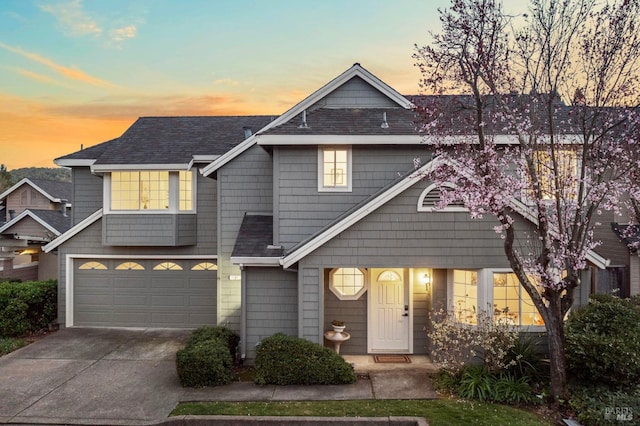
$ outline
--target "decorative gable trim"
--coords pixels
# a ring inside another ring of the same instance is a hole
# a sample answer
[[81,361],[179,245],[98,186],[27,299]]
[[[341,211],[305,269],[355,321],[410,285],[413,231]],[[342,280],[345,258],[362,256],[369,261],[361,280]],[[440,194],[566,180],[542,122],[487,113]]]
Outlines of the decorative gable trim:
[[86,228],[95,222],[103,216],[103,212],[102,208],[101,208],[74,226],[54,240],[48,244],[43,247],[43,251],[47,254],[79,233]]
[[46,229],[51,232],[57,237],[60,235],[60,232],[34,213],[27,209],[20,213],[20,214],[0,228],[0,234],[4,232],[19,222],[26,217],[30,217]]
[[0,195],[0,200],[4,199],[11,193],[18,188],[24,184],[27,184],[40,193],[52,202],[61,204],[62,200],[53,196],[44,190],[34,183],[28,178],[24,178],[15,184]]
[[436,206],[440,200],[440,191],[435,184],[431,184],[422,192],[418,199],[417,207],[417,211],[422,212],[468,212],[469,210],[460,202],[450,204],[443,208],[437,208]]
[[[354,77],[359,77],[403,108],[410,109],[415,107],[410,101],[362,67],[359,63],[355,63],[352,67],[347,70],[316,91],[261,129],[258,133],[264,131],[288,121],[320,100]],[[207,177],[257,143],[256,133],[250,137],[214,161],[202,170],[202,174]]]

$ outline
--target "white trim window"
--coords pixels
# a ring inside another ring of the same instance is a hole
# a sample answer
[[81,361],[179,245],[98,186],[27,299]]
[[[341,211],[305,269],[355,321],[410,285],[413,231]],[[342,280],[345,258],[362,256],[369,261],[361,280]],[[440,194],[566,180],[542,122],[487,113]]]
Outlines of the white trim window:
[[[558,196],[560,200],[575,200],[577,197],[579,165],[579,160],[575,149],[567,148],[555,150],[555,155],[557,166],[557,171],[559,175],[557,181],[560,187],[556,188],[556,183],[555,174],[552,165],[550,152],[546,150],[538,150],[533,152],[533,160],[542,194],[542,200],[555,200]],[[525,190],[522,198],[528,203],[532,205],[535,199],[532,186],[529,178],[529,172],[525,177]]]
[[483,311],[493,316],[495,322],[500,322],[534,331],[542,330],[544,323],[531,298],[520,284],[515,274],[509,269],[485,269],[476,271],[475,270],[449,270],[448,287],[448,305],[455,317],[460,323],[473,325],[477,323],[477,313]]
[[336,147],[318,147],[318,192],[351,192],[352,188],[352,152],[351,147],[340,146]]
[[338,268],[331,270],[329,277],[329,287],[332,293],[341,300],[358,300],[367,289],[366,272],[359,268]]
[[192,171],[130,170],[128,171],[113,171],[105,176],[105,207],[107,212],[120,212],[124,213],[139,212],[194,212],[196,189]]
[[[436,208],[441,199],[441,190],[435,184],[431,184],[424,190],[423,190],[418,199],[417,208],[417,212],[468,212],[469,210],[463,206],[462,201],[457,201],[449,204],[443,208]],[[452,187],[454,186],[445,184],[442,186],[454,188]]]

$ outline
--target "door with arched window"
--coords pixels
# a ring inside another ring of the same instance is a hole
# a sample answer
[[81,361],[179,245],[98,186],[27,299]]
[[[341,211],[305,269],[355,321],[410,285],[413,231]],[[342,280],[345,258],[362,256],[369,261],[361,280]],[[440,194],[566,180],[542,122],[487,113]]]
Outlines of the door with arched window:
[[409,305],[408,286],[404,276],[404,270],[399,268],[372,268],[370,281],[368,335],[369,333],[369,352],[376,353],[410,353],[410,333],[411,321]]

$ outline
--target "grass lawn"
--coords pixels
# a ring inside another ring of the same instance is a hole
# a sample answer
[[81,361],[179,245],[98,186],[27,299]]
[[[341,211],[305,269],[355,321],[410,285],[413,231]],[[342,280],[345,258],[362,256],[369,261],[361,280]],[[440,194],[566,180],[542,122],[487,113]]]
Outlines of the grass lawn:
[[28,343],[24,339],[16,338],[0,337],[0,356],[7,354],[22,347]]
[[333,417],[366,417],[411,416],[427,418],[430,426],[469,425],[484,425],[488,426],[505,425],[528,426],[548,426],[552,424],[531,411],[496,404],[450,399],[438,400],[368,400],[289,402],[218,402],[180,403],[170,415],[230,415],[253,416],[310,416]]

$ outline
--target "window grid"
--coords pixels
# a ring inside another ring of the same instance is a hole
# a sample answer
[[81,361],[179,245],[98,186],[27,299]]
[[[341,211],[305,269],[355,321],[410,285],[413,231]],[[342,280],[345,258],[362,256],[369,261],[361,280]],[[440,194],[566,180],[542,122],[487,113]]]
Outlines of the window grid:
[[205,271],[216,270],[218,269],[216,264],[209,262],[202,262],[195,265],[191,268],[191,270],[198,271]]
[[326,149],[323,152],[323,187],[328,188],[345,188],[349,186],[347,180],[348,178],[347,172],[348,162],[348,150]]
[[153,270],[179,271],[184,269],[178,264],[174,262],[162,262],[154,266]]
[[531,298],[520,284],[515,273],[493,273],[493,285],[494,321],[502,321],[510,324],[522,326],[533,325],[544,325],[543,321],[536,308]]
[[193,173],[190,171],[179,171],[179,210],[184,211],[188,211],[193,210]]
[[111,210],[167,210],[169,207],[169,172],[165,171],[124,171],[122,172],[112,172],[111,177]]
[[453,308],[455,317],[459,322],[469,324],[477,324],[478,293],[478,275],[476,271],[458,270],[453,270]]
[[365,277],[363,272],[358,268],[339,268],[334,270],[333,270],[330,276],[330,288],[332,291],[338,298],[348,300],[355,300],[365,291]]

